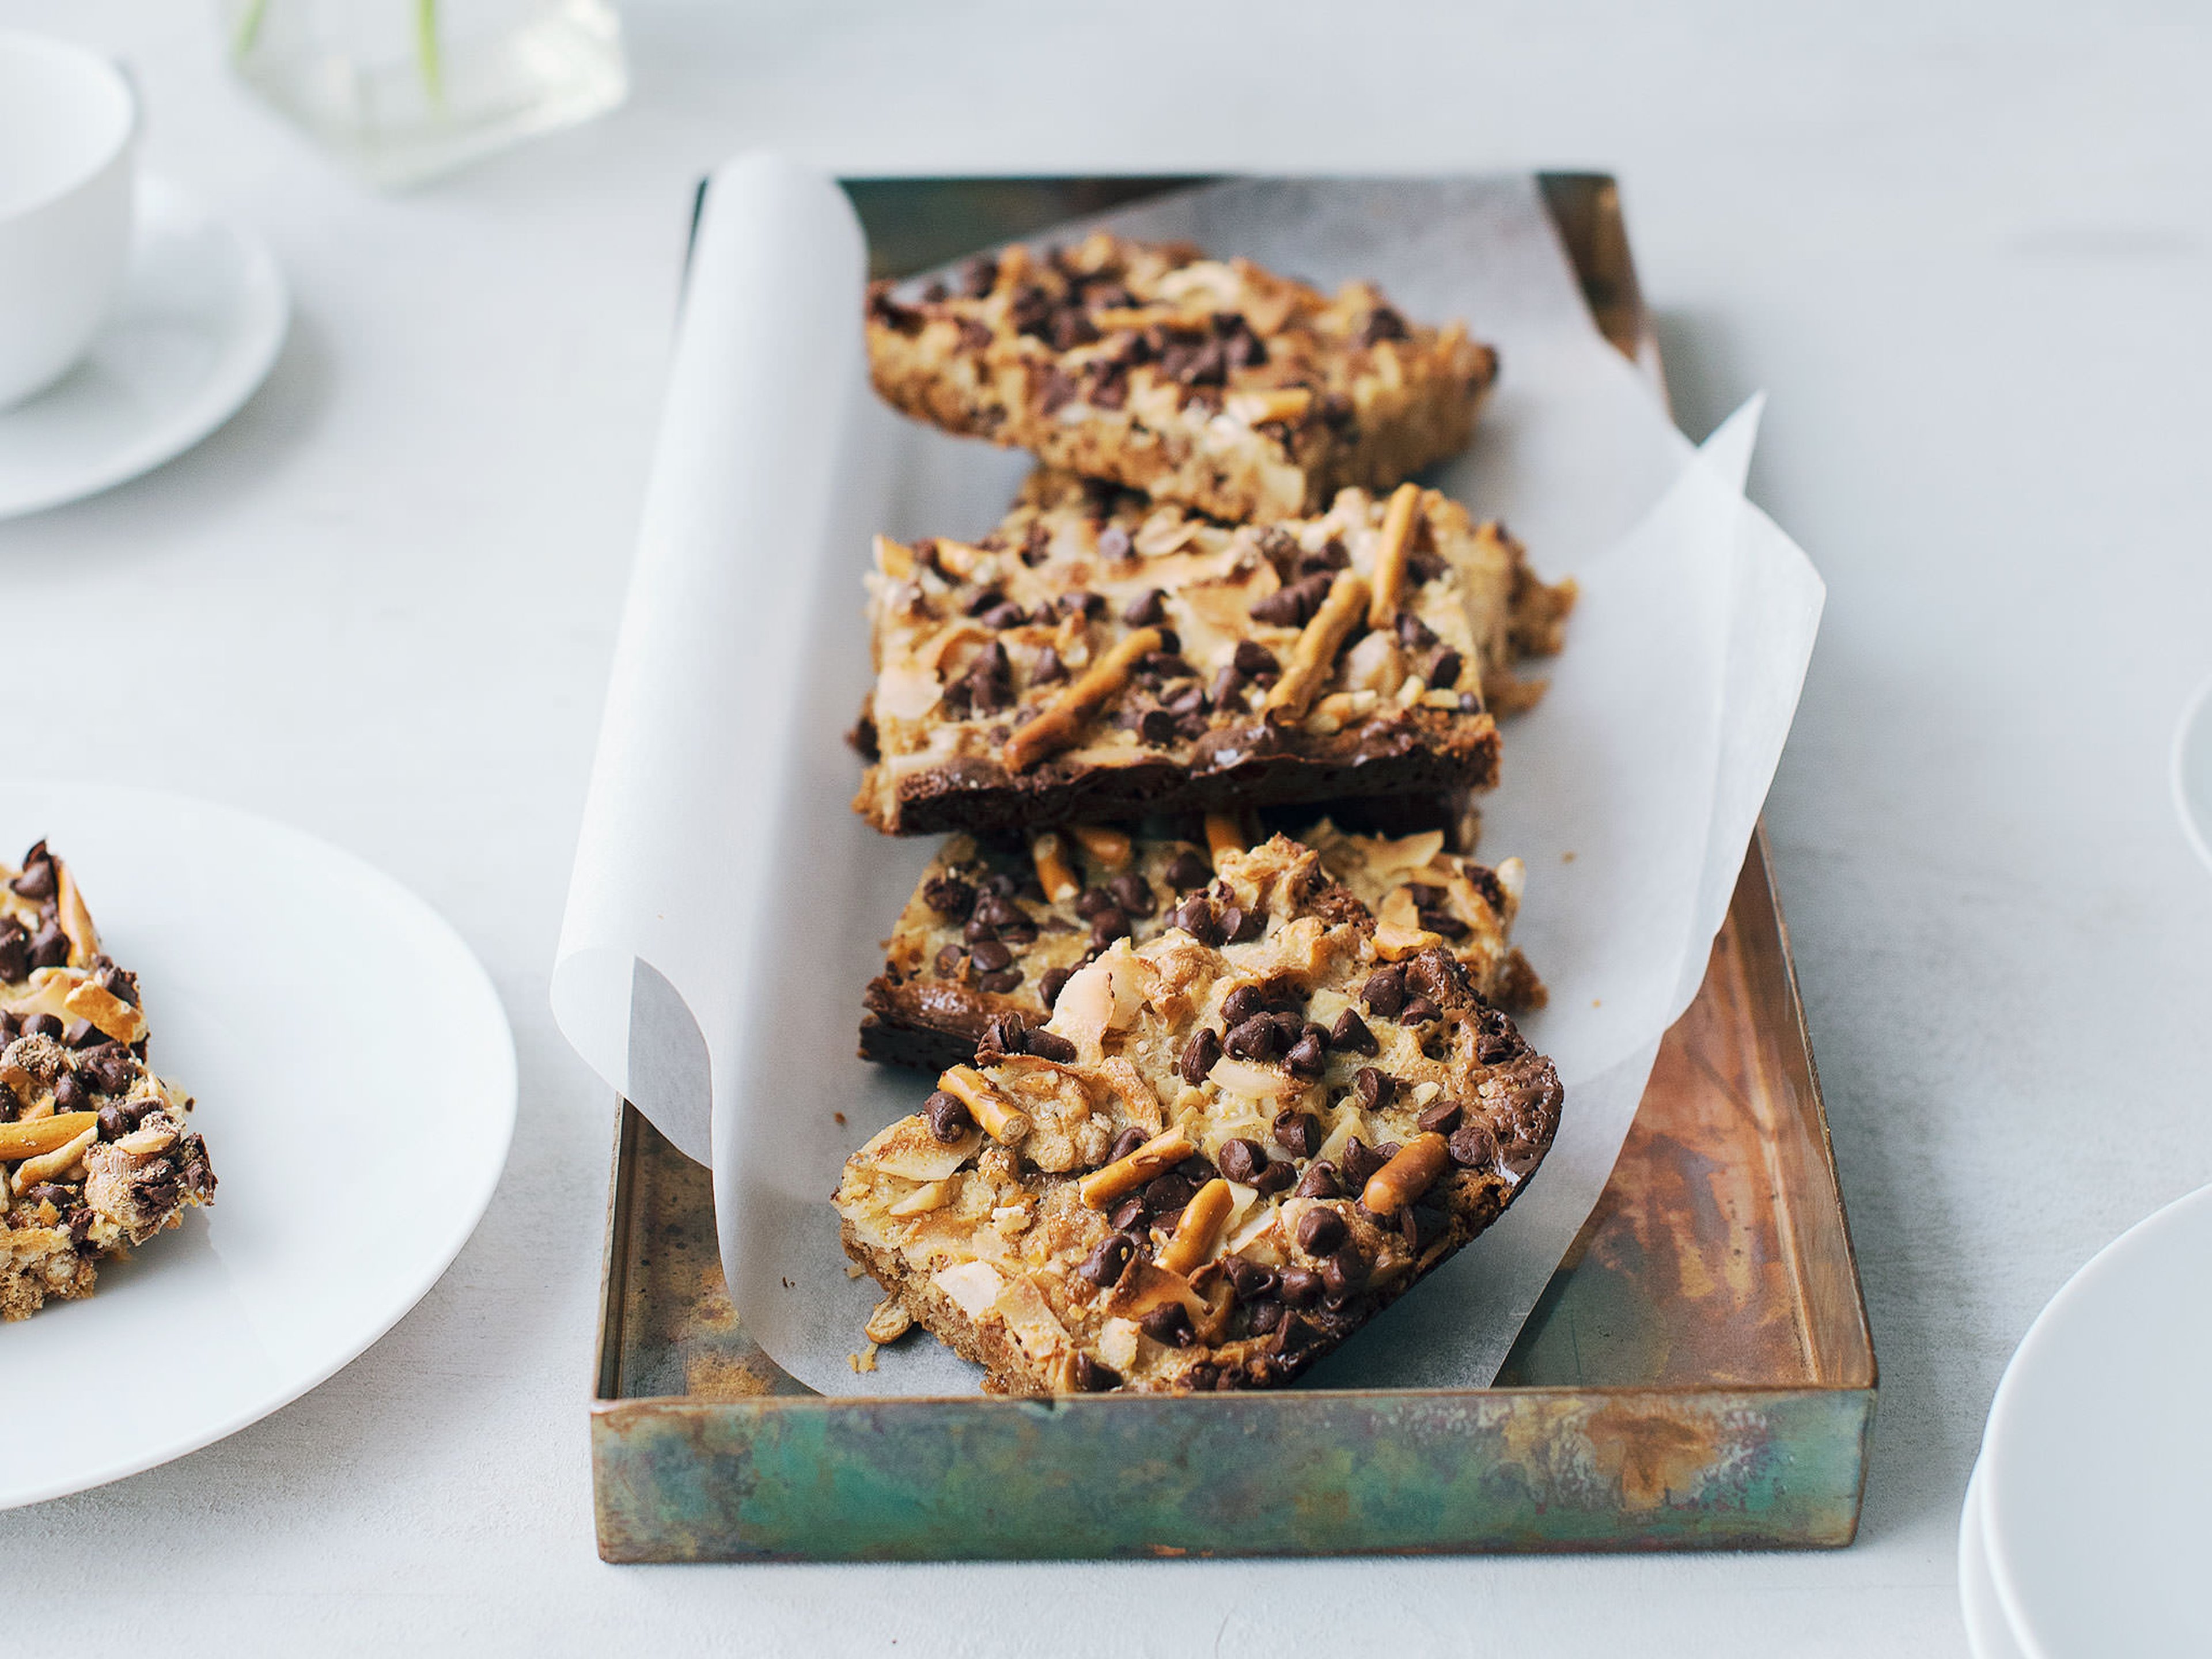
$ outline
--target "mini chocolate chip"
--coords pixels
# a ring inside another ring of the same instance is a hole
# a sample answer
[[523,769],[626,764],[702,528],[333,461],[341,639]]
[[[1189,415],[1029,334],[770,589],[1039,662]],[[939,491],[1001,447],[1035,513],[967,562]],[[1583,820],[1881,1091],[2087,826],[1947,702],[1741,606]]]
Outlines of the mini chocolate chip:
[[1032,684],[1042,684],[1057,683],[1066,678],[1066,669],[1055,648],[1048,645],[1042,648],[1032,667],[1030,678]]
[[1277,1275],[1264,1265],[1244,1256],[1231,1255],[1223,1261],[1223,1272],[1240,1299],[1249,1299],[1272,1291],[1277,1285]]
[[1090,947],[1093,951],[1103,951],[1116,939],[1127,934],[1129,931],[1128,917],[1117,907],[1109,906],[1091,917]]
[[1278,1145],[1297,1159],[1310,1158],[1317,1152],[1323,1138],[1322,1127],[1317,1118],[1312,1114],[1290,1109],[1279,1115],[1273,1121],[1273,1135]]
[[1156,1177],[1142,1189],[1147,1209],[1157,1216],[1163,1216],[1170,1212],[1179,1211],[1189,1202],[1196,1189],[1192,1182],[1179,1174],[1172,1171]]
[[1183,891],[1203,886],[1212,877],[1211,866],[1203,856],[1193,849],[1185,848],[1169,862],[1164,873],[1172,886]]
[[1002,970],[979,974],[976,982],[980,989],[995,994],[1006,994],[1011,993],[1019,986],[1024,976],[1018,968],[1010,968]]
[[73,1112],[84,1109],[88,1103],[89,1097],[84,1087],[71,1073],[64,1072],[55,1079],[52,1091],[55,1109],[59,1112]]
[[996,972],[1011,965],[1013,956],[1005,945],[995,939],[983,939],[973,945],[970,956],[980,971]]
[[1233,666],[1224,665],[1217,673],[1209,690],[1210,702],[1216,708],[1231,708],[1235,703],[1246,683]]
[[1130,871],[1115,876],[1109,884],[1115,902],[1125,913],[1133,916],[1151,916],[1157,908],[1157,902],[1148,883],[1137,872]]
[[940,875],[931,878],[924,886],[923,896],[927,905],[940,915],[949,917],[967,915],[971,911],[976,898],[976,890],[969,883],[956,877]]
[[1361,1067],[1354,1076],[1354,1090],[1364,1108],[1370,1112],[1380,1110],[1388,1103],[1395,1091],[1396,1079],[1373,1067]]
[[108,1041],[105,1034],[88,1020],[81,1019],[70,1023],[64,1038],[65,1045],[74,1050],[82,1050],[100,1045]]
[[1303,1034],[1290,1048],[1285,1057],[1285,1064],[1293,1075],[1308,1079],[1317,1078],[1325,1070],[1327,1062],[1322,1045],[1313,1032],[1309,1031]]
[[965,957],[965,952],[958,944],[949,944],[940,949],[935,958],[936,971],[940,977],[950,977],[956,974]]
[[1355,1248],[1348,1245],[1324,1260],[1320,1269],[1325,1302],[1340,1304],[1349,1297],[1366,1279],[1366,1264]]
[[71,946],[56,918],[46,921],[31,940],[30,957],[33,967],[49,967],[64,965]]
[[1440,951],[1431,951],[1418,957],[1406,966],[1405,979],[1409,994],[1419,994],[1439,1005],[1450,999],[1455,989],[1453,973],[1448,964],[1451,959]]
[[1166,620],[1164,590],[1152,587],[1127,605],[1122,613],[1122,620],[1133,627],[1157,626]]
[[1285,1303],[1297,1307],[1310,1306],[1320,1297],[1323,1288],[1319,1276],[1310,1269],[1297,1265],[1283,1268],[1279,1276],[1279,1294]]
[[1191,1183],[1194,1190],[1215,1177],[1218,1173],[1217,1168],[1200,1152],[1186,1158],[1176,1166],[1176,1172]]
[[1218,1158],[1218,1166],[1223,1175],[1232,1182],[1250,1184],[1267,1161],[1266,1152],[1257,1143],[1245,1138],[1234,1138],[1226,1141],[1220,1149]]
[[135,1196],[142,1212],[159,1212],[167,1211],[176,1203],[179,1190],[178,1182],[172,1178],[150,1182],[137,1189]]
[[1447,647],[1438,653],[1431,664],[1425,678],[1431,687],[1436,689],[1455,690],[1463,665],[1463,659],[1456,650]]
[[1255,1014],[1229,1030],[1224,1041],[1225,1052],[1234,1058],[1256,1063],[1266,1063],[1274,1059],[1279,1052],[1280,1032],[1274,1022],[1265,1014]]
[[1238,673],[1247,678],[1255,680],[1271,676],[1280,676],[1280,664],[1275,655],[1255,641],[1247,639],[1238,641],[1233,653],[1232,664]]
[[[1012,902],[1012,891],[987,890],[979,896],[974,908],[973,916],[995,928],[1022,926],[1030,921],[1026,913]],[[1014,886],[1010,878],[994,877],[994,881],[1006,879],[1010,888]]]
[[1420,1113],[1417,1120],[1417,1126],[1422,1132],[1449,1134],[1458,1125],[1463,1111],[1458,1102],[1441,1097]]
[[1511,1058],[1519,1051],[1520,1045],[1514,1036],[1503,1033],[1485,1031],[1477,1040],[1476,1058],[1482,1065],[1496,1065]]
[[1075,1044],[1066,1037],[1045,1030],[1039,1030],[1028,1032],[1025,1041],[1025,1052],[1030,1055],[1061,1064],[1072,1064],[1076,1060],[1078,1050]]
[[957,1144],[974,1128],[974,1119],[966,1103],[952,1094],[941,1091],[932,1093],[925,1103],[924,1114],[933,1136],[942,1144]]
[[1119,1373],[1085,1353],[1078,1352],[1072,1366],[1073,1384],[1078,1392],[1087,1393],[1110,1391],[1120,1387],[1123,1379]]
[[1212,902],[1204,893],[1194,893],[1181,902],[1171,914],[1170,919],[1171,925],[1187,932],[1202,944],[1215,945],[1222,943],[1223,936]]
[[64,1025],[58,1017],[49,1014],[40,1013],[28,1016],[22,1020],[22,1036],[42,1036],[57,1039],[63,1036]]
[[1018,1012],[1008,1011],[993,1015],[987,1022],[975,1044],[975,1055],[978,1064],[992,1063],[1008,1055],[1024,1054],[1027,1031],[1026,1022]]
[[1111,1145],[1107,1160],[1109,1164],[1118,1162],[1142,1146],[1149,1138],[1143,1129],[1133,1125],[1123,1129]]
[[1296,586],[1280,587],[1254,602],[1249,608],[1249,613],[1255,620],[1272,625],[1287,627],[1300,627],[1308,618],[1304,591]]
[[1111,895],[1103,888],[1092,886],[1083,889],[1078,895],[1073,905],[1077,914],[1087,919],[1112,906],[1114,902]]
[[25,898],[40,902],[56,896],[57,881],[52,860],[43,855],[44,842],[27,854],[21,872],[9,884],[13,891]]
[[30,936],[18,920],[9,917],[0,920],[0,981],[14,982],[26,979],[30,970]]
[[1246,1323],[1254,1334],[1264,1334],[1273,1332],[1282,1319],[1285,1310],[1282,1303],[1272,1297],[1264,1297],[1250,1303],[1246,1313]]
[[1250,1184],[1264,1194],[1273,1195],[1293,1185],[1297,1178],[1297,1173],[1294,1165],[1287,1161],[1278,1160],[1265,1164]]
[[1497,1154],[1496,1140],[1490,1130],[1480,1124],[1466,1124],[1450,1135],[1447,1148],[1455,1164],[1466,1168],[1485,1170],[1493,1167]]
[[1435,1002],[1424,996],[1415,996],[1408,999],[1398,1013],[1398,1022],[1402,1025],[1412,1026],[1440,1018],[1440,1010]]
[[1222,1057],[1223,1050],[1219,1037],[1211,1027],[1201,1027],[1194,1032],[1184,1046],[1177,1063],[1178,1073],[1187,1084],[1195,1086],[1203,1082]]
[[131,1131],[130,1118],[117,1105],[111,1103],[100,1107],[97,1115],[98,1137],[104,1141],[115,1141]]
[[1339,1162],[1341,1176],[1347,1190],[1356,1194],[1363,1191],[1370,1177],[1382,1167],[1387,1159],[1378,1150],[1368,1148],[1358,1137],[1349,1140],[1340,1156]]
[[1262,1012],[1264,1000],[1256,986],[1247,984],[1233,988],[1224,1000],[1222,1012],[1225,1024],[1231,1026],[1241,1024]]
[[1179,1207],[1160,1212],[1152,1218],[1152,1224],[1164,1233],[1173,1235],[1179,1227],[1185,1206]]
[[1117,1232],[1127,1232],[1137,1228],[1144,1222],[1146,1212],[1141,1196],[1131,1196],[1121,1202],[1109,1216],[1109,1225]]
[[94,1218],[94,1214],[88,1206],[78,1205],[68,1212],[68,1226],[73,1249],[82,1251]]
[[1073,975],[1072,970],[1066,968],[1056,968],[1048,970],[1041,976],[1038,985],[1038,993],[1048,1013],[1054,1008],[1060,994]]
[[1295,1195],[1316,1199],[1332,1199],[1343,1195],[1335,1165],[1325,1161],[1313,1164],[1301,1177],[1295,1188]]
[[1306,1211],[1297,1224],[1296,1238],[1300,1247],[1315,1255],[1326,1255],[1336,1249],[1346,1236],[1346,1223],[1334,1211],[1316,1206]]
[[129,1087],[134,1074],[133,1068],[118,1044],[110,1052],[100,1054],[91,1061],[89,1066],[95,1088],[102,1093],[119,1094]]
[[1162,1304],[1150,1310],[1139,1319],[1138,1323],[1144,1334],[1162,1343],[1179,1347],[1188,1346],[1194,1337],[1188,1312],[1180,1301],[1173,1301]]
[[1387,1018],[1397,1014],[1406,1000],[1402,970],[1394,966],[1381,969],[1369,977],[1362,989],[1362,999],[1374,1013]]
[[72,1195],[66,1188],[54,1183],[42,1182],[30,1188],[22,1196],[33,1201],[42,1200],[52,1204],[58,1209],[65,1210],[71,1201]]
[[1139,718],[1137,730],[1144,743],[1155,748],[1170,746],[1179,736],[1176,718],[1162,708],[1145,710]]
[[1378,1054],[1378,1043],[1370,1029],[1355,1009],[1346,1006],[1328,1035],[1330,1047],[1371,1057]]
[[1133,1241],[1118,1231],[1102,1240],[1078,1268],[1079,1275],[1095,1286],[1103,1287],[1118,1282],[1134,1253]]
[[1265,929],[1265,915],[1258,911],[1246,912],[1233,905],[1222,911],[1220,925],[1224,938],[1230,942],[1248,942],[1260,938]]
[[963,927],[963,937],[970,943],[997,939],[997,931],[995,927],[980,916],[971,916]]

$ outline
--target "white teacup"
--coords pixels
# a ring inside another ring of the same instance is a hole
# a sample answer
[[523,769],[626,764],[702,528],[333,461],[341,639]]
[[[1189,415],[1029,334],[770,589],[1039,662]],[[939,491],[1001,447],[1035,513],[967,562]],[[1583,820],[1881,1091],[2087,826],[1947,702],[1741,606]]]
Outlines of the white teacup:
[[84,354],[114,301],[129,258],[133,209],[133,143],[137,124],[137,102],[130,82],[112,63],[88,50],[35,35],[0,30],[0,409],[21,401],[53,383]]

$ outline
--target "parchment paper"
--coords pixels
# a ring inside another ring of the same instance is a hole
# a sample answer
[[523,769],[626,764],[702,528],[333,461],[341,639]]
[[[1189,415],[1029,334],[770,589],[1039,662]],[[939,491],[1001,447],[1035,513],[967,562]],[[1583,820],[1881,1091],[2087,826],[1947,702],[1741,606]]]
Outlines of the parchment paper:
[[[757,155],[718,172],[698,230],[664,423],[554,978],[555,1011],[578,1050],[687,1152],[712,1163],[726,1273],[742,1321],[779,1364],[825,1393],[968,1393],[977,1373],[922,1335],[884,1350],[872,1373],[852,1369],[875,1286],[848,1279],[828,1199],[844,1157],[926,1094],[929,1080],[854,1057],[860,990],[933,843],[880,837],[848,809],[859,763],[841,742],[869,679],[860,584],[871,534],[978,536],[998,520],[1030,461],[901,421],[866,392],[857,322],[865,263],[857,224],[834,183]],[[1583,592],[1543,704],[1506,722],[1503,786],[1486,804],[1485,856],[1521,855],[1530,872],[1516,936],[1552,988],[1552,1005],[1523,1026],[1559,1065],[1567,1096],[1558,1142],[1505,1220],[1316,1370],[1310,1386],[1479,1386],[1488,1382],[1609,1175],[1663,1032],[1693,996],[1792,715],[1821,605],[1822,586],[1802,552],[1741,494],[1758,410],[1743,410],[1697,452],[1675,433],[1648,384],[1595,332],[1531,179],[1517,175],[1446,181],[1238,181],[1094,220],[1143,235],[1183,235],[1324,284],[1369,276],[1424,320],[1460,317],[1502,349],[1503,373],[1473,450],[1436,480],[1480,513],[1504,517],[1547,577],[1574,574]]]

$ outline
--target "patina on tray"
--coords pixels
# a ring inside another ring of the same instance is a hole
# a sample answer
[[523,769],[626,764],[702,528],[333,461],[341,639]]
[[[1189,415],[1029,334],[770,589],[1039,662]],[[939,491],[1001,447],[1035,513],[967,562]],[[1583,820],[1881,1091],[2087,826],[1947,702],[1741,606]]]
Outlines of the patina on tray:
[[[1668,1036],[1611,1181],[1491,1389],[1000,1400],[824,1399],[789,1378],[739,1328],[723,1287],[709,1178],[625,1104],[618,1129],[605,1252],[592,1447],[599,1551],[609,1560],[972,1559],[1838,1546],[1855,1534],[1875,1393],[1875,1362],[1763,832],[1754,839],[1697,1000]],[[878,275],[924,268],[963,252],[1194,179],[854,180]],[[1543,189],[1601,330],[1656,379],[1660,367],[1610,179],[1547,174]]]

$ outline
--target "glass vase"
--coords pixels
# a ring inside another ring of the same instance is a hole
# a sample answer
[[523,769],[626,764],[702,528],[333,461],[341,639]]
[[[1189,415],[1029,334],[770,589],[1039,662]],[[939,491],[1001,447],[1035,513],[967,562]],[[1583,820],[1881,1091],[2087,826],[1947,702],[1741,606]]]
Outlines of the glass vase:
[[629,87],[618,18],[607,0],[221,0],[220,13],[233,68],[247,86],[361,177],[382,189],[404,188],[539,134],[579,123],[620,106]]

